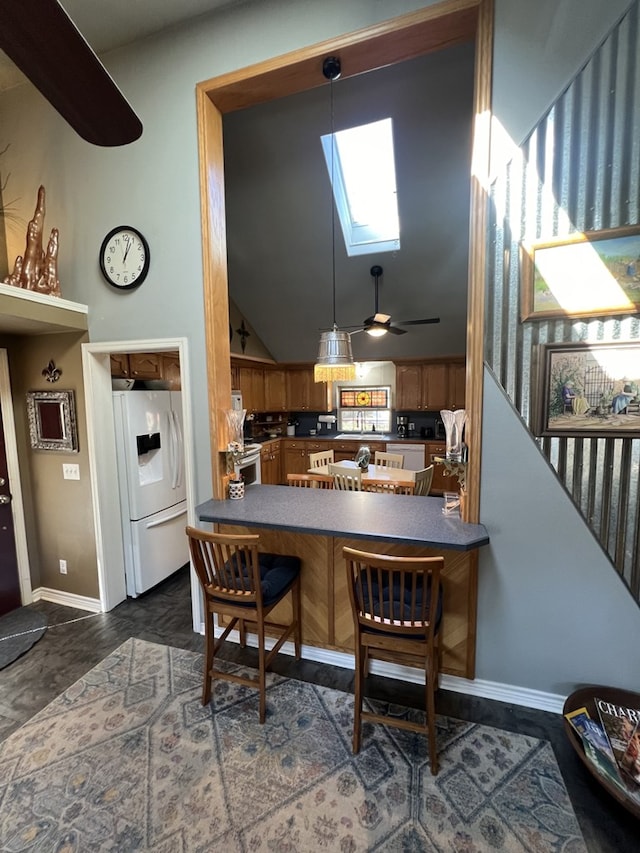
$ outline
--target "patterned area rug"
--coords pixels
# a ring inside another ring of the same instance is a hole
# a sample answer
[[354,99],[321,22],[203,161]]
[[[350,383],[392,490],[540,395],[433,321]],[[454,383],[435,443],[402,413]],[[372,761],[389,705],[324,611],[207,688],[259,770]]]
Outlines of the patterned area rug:
[[[292,853],[378,851],[479,853],[486,850],[585,853],[586,848],[549,743],[454,719],[438,718],[439,774],[432,778],[424,738],[401,730],[365,724],[361,754],[351,753],[353,695],[272,675],[268,692],[268,716],[264,727],[259,725],[256,691],[219,681],[210,707],[200,704],[202,655],[132,639],[123,645],[0,745],[0,850],[5,851],[152,851],[156,853],[245,852]],[[419,713],[396,706],[385,709],[402,716]]]
[[43,636],[47,629],[47,619],[45,615],[28,607],[20,607],[0,617],[0,669],[4,668],[13,662],[27,651]]

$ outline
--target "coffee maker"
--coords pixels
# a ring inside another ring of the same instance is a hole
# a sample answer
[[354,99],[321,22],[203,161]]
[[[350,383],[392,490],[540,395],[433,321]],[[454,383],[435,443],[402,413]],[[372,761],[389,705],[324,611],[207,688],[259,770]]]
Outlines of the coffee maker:
[[397,416],[396,423],[397,423],[396,430],[398,438],[404,438],[407,436],[408,424],[408,420],[409,420],[407,416]]

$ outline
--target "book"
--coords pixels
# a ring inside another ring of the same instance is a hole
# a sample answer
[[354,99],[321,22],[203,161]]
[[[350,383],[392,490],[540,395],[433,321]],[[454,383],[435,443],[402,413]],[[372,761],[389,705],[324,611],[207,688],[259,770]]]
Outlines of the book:
[[[638,751],[640,745],[638,724],[640,723],[640,709],[619,705],[594,696],[595,704],[605,733],[607,737],[616,763],[619,769],[632,779],[634,783],[640,784],[640,780],[636,779],[640,772],[640,765],[635,768]],[[628,770],[632,767],[633,771]]]
[[638,785],[640,791],[640,721],[636,725],[627,745],[626,749],[620,761],[621,769]]
[[616,761],[608,739],[601,725],[590,717],[587,709],[583,707],[567,713],[565,717],[581,738],[586,753],[593,759],[595,754],[602,755],[606,766],[613,763],[613,775],[618,776]]

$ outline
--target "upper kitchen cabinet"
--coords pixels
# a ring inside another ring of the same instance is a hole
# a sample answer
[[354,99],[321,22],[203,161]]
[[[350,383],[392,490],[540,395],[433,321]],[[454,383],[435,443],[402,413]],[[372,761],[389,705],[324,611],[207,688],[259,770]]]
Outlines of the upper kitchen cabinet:
[[313,365],[290,367],[286,368],[286,392],[287,410],[292,411],[301,411],[324,412],[331,410],[330,391],[331,384],[326,382],[318,383],[314,382],[314,374]]
[[181,390],[181,380],[179,355],[177,351],[169,352],[145,353],[111,353],[110,358],[110,372],[113,377],[141,380],[166,380],[170,390]]
[[160,353],[131,353],[129,356],[129,363],[130,377],[136,379],[144,380],[149,379],[153,380],[162,378],[162,359]]
[[242,392],[243,406],[248,412],[265,412],[264,368],[241,366],[238,369],[238,376],[239,388]]
[[443,409],[464,407],[465,366],[463,358],[444,361],[396,363],[396,409],[402,411],[438,411]]
[[288,410],[287,406],[286,385],[286,375],[284,370],[280,369],[264,369],[264,376],[265,412],[284,412]]

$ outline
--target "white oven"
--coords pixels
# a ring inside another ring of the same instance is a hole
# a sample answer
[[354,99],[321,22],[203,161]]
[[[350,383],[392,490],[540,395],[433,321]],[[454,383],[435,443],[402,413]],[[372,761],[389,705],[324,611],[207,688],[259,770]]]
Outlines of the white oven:
[[245,486],[261,483],[261,462],[260,458],[261,444],[250,444],[245,446],[245,451],[243,455],[237,459],[234,465],[234,472],[241,475]]

